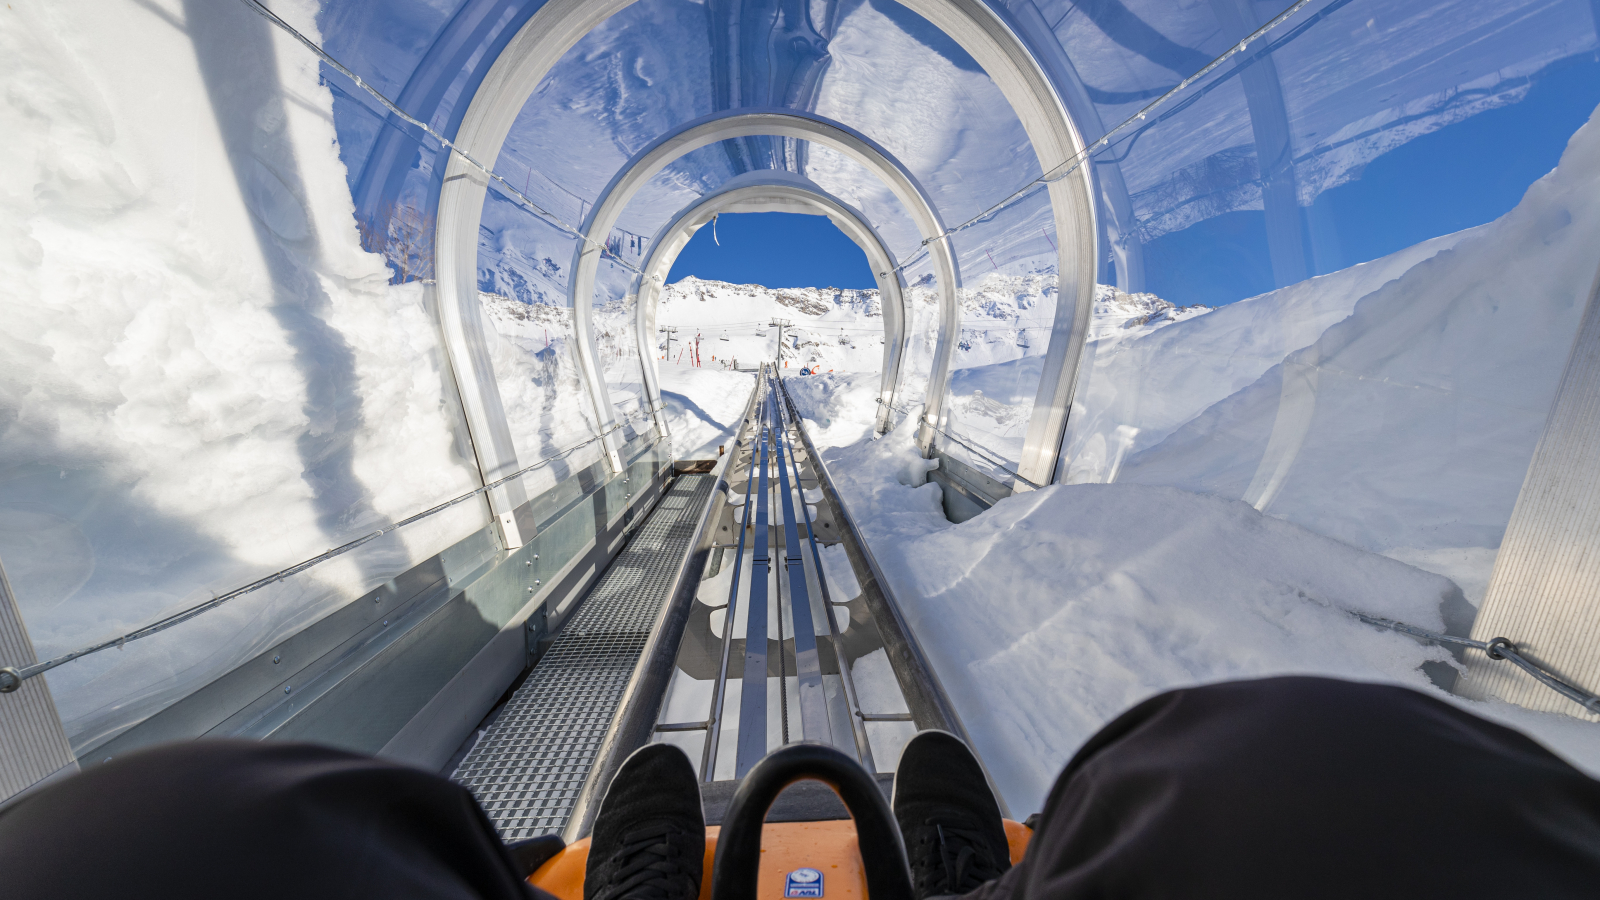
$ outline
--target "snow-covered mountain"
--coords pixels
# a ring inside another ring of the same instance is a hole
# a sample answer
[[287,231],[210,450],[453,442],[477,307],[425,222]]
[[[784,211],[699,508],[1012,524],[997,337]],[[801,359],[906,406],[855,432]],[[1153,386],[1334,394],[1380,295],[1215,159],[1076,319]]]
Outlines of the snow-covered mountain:
[[[661,328],[676,327],[669,361],[665,332],[658,339],[658,357],[669,364],[689,364],[698,335],[702,367],[715,355],[719,362],[738,358],[741,365],[774,357],[778,335],[773,319],[788,319],[783,357],[791,365],[847,372],[880,371],[882,363],[883,327],[881,300],[876,289],[806,288],[771,288],[689,278],[664,288],[657,322]],[[1011,362],[1042,354],[1055,314],[1057,291],[1053,269],[1021,275],[993,274],[958,292],[962,308],[962,332],[954,364],[957,370]],[[1179,307],[1152,294],[1125,294],[1102,284],[1097,294],[1092,340],[1116,340],[1144,335],[1164,326],[1211,311],[1206,307]],[[916,284],[905,289],[915,322],[912,370],[925,369],[935,336],[931,323],[936,314],[937,292],[930,284]]]

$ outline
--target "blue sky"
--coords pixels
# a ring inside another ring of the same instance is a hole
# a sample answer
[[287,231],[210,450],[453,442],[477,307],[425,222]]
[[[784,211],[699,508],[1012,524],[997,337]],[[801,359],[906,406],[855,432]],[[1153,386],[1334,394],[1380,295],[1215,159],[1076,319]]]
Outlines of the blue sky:
[[783,213],[720,214],[714,230],[710,223],[700,229],[677,258],[667,278],[671,284],[687,276],[741,284],[752,283],[772,287],[811,287],[874,288],[875,282],[863,251],[824,216]]
[[[1600,105],[1600,62],[1587,55],[1558,62],[1538,74],[1523,101],[1476,115],[1407,143],[1370,163],[1358,179],[1323,193],[1305,213],[1308,254],[1318,275],[1381,257],[1430,238],[1489,222],[1513,208],[1531,183],[1555,167],[1569,139]],[[669,282],[687,276],[777,287],[874,287],[864,253],[824,217],[775,213],[721,215],[715,241],[710,225],[698,232],[673,266]],[[1262,212],[1227,213],[1154,241],[1147,248],[1147,289],[1176,303],[1219,305],[1273,289]]]
[[[1600,63],[1590,54],[1557,62],[1537,74],[1522,101],[1487,111],[1404,144],[1368,164],[1358,179],[1322,193],[1305,213],[1308,249],[1317,275],[1384,256],[1427,239],[1493,221],[1513,208],[1532,183],[1555,167],[1572,134],[1591,117],[1600,101]],[[1226,213],[1146,245],[1147,289],[1177,304],[1220,305],[1273,289],[1263,212]]]

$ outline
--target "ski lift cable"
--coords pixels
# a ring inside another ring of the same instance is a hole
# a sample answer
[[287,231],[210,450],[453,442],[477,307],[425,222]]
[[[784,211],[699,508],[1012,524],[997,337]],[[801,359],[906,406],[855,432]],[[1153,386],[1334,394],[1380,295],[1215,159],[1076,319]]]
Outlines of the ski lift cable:
[[605,243],[594,240],[553,213],[543,208],[504,178],[460,148],[428,124],[407,113],[326,51],[266,7],[258,0],[240,0],[243,4],[290,35],[376,100],[391,113],[428,134],[465,162],[498,184],[498,189],[518,200],[538,216],[599,250],[602,256],[608,257],[634,273],[642,275],[642,270],[613,253]]
[[18,668],[9,666],[0,667],[0,693],[14,692],[28,679],[72,661],[113,647],[121,648],[130,642],[154,635],[223,605],[237,598],[256,591],[344,554],[387,534],[465,502],[566,457],[578,450],[601,441],[608,435],[647,415],[643,410],[627,415],[619,422],[583,441],[490,483],[293,565],[120,636],[55,657],[49,660]]
[[[1104,135],[1052,169],[1027,183],[974,217],[935,236],[923,240],[918,251],[912,257],[896,266],[890,271],[901,271],[925,258],[928,253],[928,246],[989,219],[1047,185],[1063,180],[1079,169],[1094,155],[1110,147],[1115,137],[1136,123],[1144,121],[1151,113],[1207,75],[1307,6],[1313,0],[1297,0],[1266,23],[1224,51],[1203,67],[1108,131]],[[1345,5],[1349,0],[1337,0],[1312,20],[1320,19],[1333,8]]]

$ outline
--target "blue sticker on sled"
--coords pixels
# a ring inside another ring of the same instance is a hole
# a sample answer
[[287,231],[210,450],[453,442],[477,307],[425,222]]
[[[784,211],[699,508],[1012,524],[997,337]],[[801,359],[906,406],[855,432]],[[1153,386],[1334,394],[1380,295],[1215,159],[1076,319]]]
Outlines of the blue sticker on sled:
[[821,871],[811,868],[802,868],[787,874],[784,898],[820,898],[824,896],[823,877]]

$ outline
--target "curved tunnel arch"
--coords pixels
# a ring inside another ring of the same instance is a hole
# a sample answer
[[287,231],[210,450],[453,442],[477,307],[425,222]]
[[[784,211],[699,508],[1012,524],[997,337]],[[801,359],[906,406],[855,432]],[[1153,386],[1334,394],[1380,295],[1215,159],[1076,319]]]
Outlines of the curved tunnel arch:
[[[487,178],[452,154],[445,168],[436,217],[435,244],[441,330],[451,359],[483,478],[496,480],[517,470],[517,457],[485,345],[484,325],[476,304],[476,263],[478,231],[487,189]],[[1018,470],[1027,483],[1049,483],[1054,474],[1092,309],[1098,258],[1091,166],[1081,166],[1069,176],[1048,184],[1059,249],[1057,310]],[[948,35],[982,67],[1015,111],[1045,172],[1051,172],[1083,151],[1085,144],[1044,70],[1013,28],[982,0],[902,0],[902,4]],[[636,0],[550,0],[523,24],[494,62],[473,95],[455,137],[456,146],[478,160],[495,161],[521,109],[557,61],[595,27]],[[522,543],[512,513],[525,497],[516,481],[490,492],[490,504],[511,546]],[[923,428],[924,446],[932,448],[932,427]],[[614,467],[621,465],[614,452],[607,455]],[[943,415],[928,424],[942,427]]]
[[690,239],[707,221],[724,212],[793,212],[825,216],[865,253],[878,288],[885,329],[883,370],[877,431],[882,433],[890,423],[904,357],[908,316],[904,304],[903,283],[894,254],[864,215],[800,175],[768,169],[739,176],[679,212],[651,241],[651,249],[637,283],[636,321],[638,346],[646,357],[643,367],[647,396],[655,412],[657,426],[665,435],[668,426],[661,414],[659,377],[653,353],[644,354],[644,348],[654,346],[658,300],[668,272]]
[[612,407],[592,339],[592,303],[602,244],[631,199],[664,167],[692,151],[722,140],[759,135],[790,137],[822,144],[854,159],[882,180],[902,203],[930,248],[939,283],[939,331],[926,397],[926,414],[932,422],[943,422],[942,405],[960,325],[959,269],[941,216],[916,178],[886,150],[855,130],[820,116],[787,109],[734,110],[697,119],[669,132],[635,154],[599,195],[581,227],[587,241],[577,246],[569,284],[580,363],[599,420],[608,429],[612,422]]

